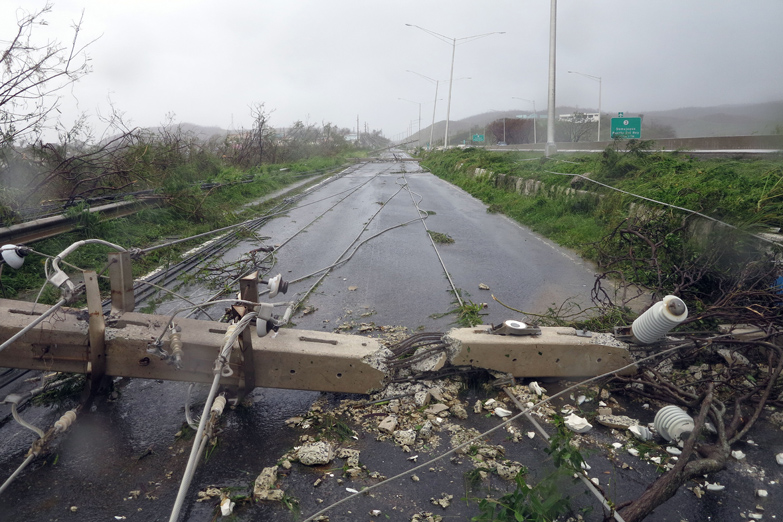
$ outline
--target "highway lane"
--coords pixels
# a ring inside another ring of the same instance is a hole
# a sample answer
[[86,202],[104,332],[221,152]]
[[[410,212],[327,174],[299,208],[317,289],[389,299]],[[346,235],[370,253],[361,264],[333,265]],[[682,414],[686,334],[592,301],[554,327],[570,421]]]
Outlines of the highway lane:
[[[414,203],[428,213],[426,221],[428,229],[454,238],[452,244],[437,244],[437,249],[455,285],[465,300],[487,304],[484,321],[496,323],[519,315],[492,301],[490,294],[515,307],[539,314],[571,297],[581,307],[589,306],[589,293],[594,281],[594,269],[576,256],[503,216],[487,213],[485,205],[463,191],[420,169],[416,162],[371,163],[303,199],[297,208],[265,225],[258,233],[271,237],[270,243],[279,244],[300,232],[277,252],[274,273],[280,271],[285,279],[293,280],[339,261],[342,252],[353,253],[356,244],[381,233],[359,247],[348,261],[333,269],[303,304],[310,313],[297,315],[294,321],[299,329],[332,329],[349,320],[430,330],[445,330],[454,325],[455,315],[442,315],[455,307],[455,297]],[[302,297],[316,280],[312,278],[291,285],[285,299]],[[256,242],[248,241],[237,246],[229,255],[235,257],[258,246]],[[358,189],[334,207],[337,196],[306,207],[310,203],[352,189]],[[480,284],[488,285],[490,291],[478,289]]]

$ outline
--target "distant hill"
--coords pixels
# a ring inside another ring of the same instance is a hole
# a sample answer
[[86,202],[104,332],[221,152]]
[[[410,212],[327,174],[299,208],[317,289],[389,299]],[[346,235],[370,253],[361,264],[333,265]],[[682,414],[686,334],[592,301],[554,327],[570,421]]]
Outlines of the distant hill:
[[[645,121],[660,126],[671,126],[679,138],[696,137],[757,135],[765,135],[783,132],[783,101],[742,105],[729,105],[709,107],[690,107],[661,111],[653,111],[641,113]],[[449,127],[450,135],[469,131],[476,127],[482,127],[502,117],[512,118],[519,114],[530,114],[529,108],[499,112],[489,112],[475,115],[459,120],[452,120]],[[586,112],[598,112],[593,108],[566,106],[557,106],[556,115],[571,113],[575,111]],[[435,122],[433,141],[437,144],[442,144],[445,128],[445,121]],[[422,122],[422,143],[428,143],[430,134],[430,126]],[[546,115],[546,108],[538,111],[538,115]],[[641,114],[625,112],[625,116],[637,116]],[[604,118],[615,113],[603,112]],[[410,139],[417,140],[419,135],[415,134]],[[543,138],[539,134],[539,142]]]
[[661,125],[668,125],[674,128],[678,137],[700,137],[746,135],[765,135],[783,131],[783,101],[756,104],[742,105],[728,105],[712,107],[690,107],[664,111],[657,111],[645,113],[644,117],[654,120]]

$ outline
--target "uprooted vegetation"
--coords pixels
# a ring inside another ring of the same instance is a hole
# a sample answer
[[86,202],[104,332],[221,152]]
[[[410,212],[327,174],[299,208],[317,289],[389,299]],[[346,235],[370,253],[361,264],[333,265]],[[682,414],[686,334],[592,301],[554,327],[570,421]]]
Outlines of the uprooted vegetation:
[[[780,237],[774,235],[783,219],[783,163],[778,159],[700,161],[683,155],[654,152],[651,143],[632,142],[626,152],[610,146],[603,155],[570,158],[566,161],[520,161],[521,157],[465,149],[432,154],[423,161],[434,173],[466,189],[489,205],[488,211],[502,212],[594,260],[600,269],[592,294],[594,309],[581,310],[568,303],[552,306],[545,314],[524,312],[533,324],[568,326],[603,332],[630,323],[638,312],[669,293],[685,300],[691,315],[672,335],[668,345],[636,352],[643,356],[664,353],[641,365],[637,376],[610,378],[611,391],[660,405],[675,404],[694,414],[696,427],[684,443],[678,460],[638,498],[617,508],[625,521],[640,521],[684,485],[725,468],[733,450],[772,409],[783,407],[783,296]],[[588,182],[586,178],[645,197],[647,201]],[[495,300],[513,309],[513,296],[497,295]]]

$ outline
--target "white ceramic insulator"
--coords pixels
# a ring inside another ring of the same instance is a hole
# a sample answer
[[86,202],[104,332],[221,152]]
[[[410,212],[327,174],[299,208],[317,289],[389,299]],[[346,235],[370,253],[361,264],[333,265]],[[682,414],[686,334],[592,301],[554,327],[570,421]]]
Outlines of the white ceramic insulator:
[[69,410],[57,421],[55,422],[54,426],[55,430],[59,432],[63,432],[67,430],[76,419],[76,414],[75,410]]
[[24,258],[17,253],[17,246],[12,244],[7,244],[0,247],[0,255],[5,262],[10,266],[15,269],[19,269],[23,264]]
[[210,411],[216,413],[217,415],[221,415],[223,411],[226,404],[226,400],[223,395],[219,395],[214,399],[213,404]]
[[173,356],[182,355],[182,348],[183,344],[181,340],[181,332],[174,332],[170,334],[170,345]]
[[691,433],[694,429],[694,422],[693,418],[680,408],[674,405],[670,405],[662,408],[657,413],[654,420],[654,426],[657,432],[668,441],[680,441],[684,433]]
[[653,343],[661,339],[669,331],[687,318],[688,314],[687,307],[683,301],[676,296],[666,295],[661,302],[656,303],[634,321],[631,328],[633,336],[640,342],[647,344]]

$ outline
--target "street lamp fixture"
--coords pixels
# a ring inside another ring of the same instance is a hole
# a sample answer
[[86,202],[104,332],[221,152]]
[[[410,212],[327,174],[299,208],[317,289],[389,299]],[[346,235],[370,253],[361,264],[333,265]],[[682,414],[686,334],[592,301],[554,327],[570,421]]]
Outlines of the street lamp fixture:
[[493,32],[459,38],[445,36],[439,33],[426,29],[414,24],[406,24],[405,25],[410,27],[414,27],[423,31],[448,44],[449,42],[452,46],[452,54],[449,84],[449,93],[447,105],[447,110],[446,127],[444,139],[444,146],[448,148],[448,136],[450,116],[450,108],[452,93],[454,60],[457,41],[461,44],[466,43],[485,37],[496,34],[505,34],[505,32]]
[[598,122],[598,128],[597,141],[600,142],[601,120],[601,109],[602,87],[602,78],[599,76],[595,76],[579,72],[573,71],[568,71],[568,73],[576,74],[599,82],[599,87]]
[[[436,107],[438,99],[438,87],[440,82],[445,80],[436,80],[424,75],[414,71],[410,70],[406,70],[406,71],[417,75],[433,83],[435,83],[436,87],[435,92],[435,98],[433,106],[433,113],[431,127],[429,146],[430,151],[432,148],[433,140],[434,122],[435,124]],[[452,80],[457,81],[465,79],[471,79],[471,77],[463,77]]]
[[535,101],[518,97],[512,97],[512,99],[516,99],[529,102],[532,103],[533,107],[534,115],[534,144],[537,143],[537,137],[536,132],[537,122],[538,118],[535,106]]

